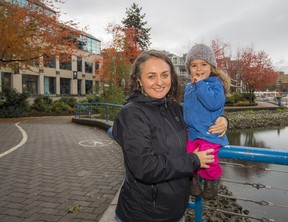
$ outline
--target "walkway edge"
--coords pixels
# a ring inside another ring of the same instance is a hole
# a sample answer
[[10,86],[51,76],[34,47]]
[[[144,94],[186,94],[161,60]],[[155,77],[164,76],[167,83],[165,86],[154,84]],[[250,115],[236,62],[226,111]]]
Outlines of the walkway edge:
[[99,221],[100,222],[114,222],[115,220],[115,212],[117,204],[120,191],[120,190],[122,186],[123,185],[121,185],[119,190],[117,192],[114,198],[107,209],[105,211],[101,217]]
[[28,138],[27,134],[23,128],[18,125],[22,122],[17,122],[15,125],[20,131],[21,132],[23,137],[19,144],[17,144],[17,145],[2,153],[0,153],[0,158],[16,150],[26,143],[26,142]]

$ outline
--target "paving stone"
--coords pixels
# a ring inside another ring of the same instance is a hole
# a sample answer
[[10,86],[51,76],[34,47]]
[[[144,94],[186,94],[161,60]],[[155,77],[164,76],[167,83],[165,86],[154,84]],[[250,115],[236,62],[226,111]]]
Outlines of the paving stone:
[[[48,117],[46,118],[26,118],[27,122],[21,122],[21,118],[17,120],[28,136],[26,143],[13,152],[0,158],[0,221],[3,222],[41,222],[45,221],[58,222],[87,222],[98,221],[118,190],[123,180],[124,170],[122,152],[118,145],[111,140],[107,135],[106,131],[97,128],[80,125],[71,122],[72,117]],[[22,134],[13,122],[3,123],[0,118],[0,128],[1,132],[0,141],[0,154],[16,145],[22,140]],[[110,142],[110,146],[83,147],[78,143],[85,140],[101,140]],[[82,207],[82,211],[73,213],[68,213],[68,207],[73,204],[78,204]]]

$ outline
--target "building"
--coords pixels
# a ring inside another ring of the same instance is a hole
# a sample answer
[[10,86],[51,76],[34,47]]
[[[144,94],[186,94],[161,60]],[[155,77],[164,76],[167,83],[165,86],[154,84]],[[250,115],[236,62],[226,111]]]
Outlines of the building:
[[186,54],[185,54],[181,57],[182,56],[178,56],[172,53],[167,53],[168,56],[171,60],[175,68],[175,70],[179,78],[179,80],[180,84],[184,83],[182,84],[188,83],[189,79],[190,79],[185,66]]
[[276,91],[281,92],[287,92],[288,94],[288,74],[286,74],[283,72],[279,72],[279,74],[276,81]]
[[[28,93],[32,96],[40,95],[61,96],[67,95],[72,96],[82,96],[92,91],[94,86],[100,81],[99,69],[102,61],[101,50],[101,41],[91,35],[82,32],[78,40],[82,44],[77,44],[78,50],[73,53],[73,55],[66,55],[67,59],[64,61],[60,58],[61,54],[58,58],[50,58],[46,56],[39,57],[39,62],[31,61],[31,68],[28,70],[21,70],[13,71],[9,69],[0,69],[0,93],[4,87],[16,89],[19,93]],[[22,7],[24,7],[28,4],[37,4],[37,7],[45,7],[45,13],[52,14],[56,12],[48,8],[40,1],[32,2],[28,0],[21,0],[13,1],[9,0],[8,2],[16,3]]]

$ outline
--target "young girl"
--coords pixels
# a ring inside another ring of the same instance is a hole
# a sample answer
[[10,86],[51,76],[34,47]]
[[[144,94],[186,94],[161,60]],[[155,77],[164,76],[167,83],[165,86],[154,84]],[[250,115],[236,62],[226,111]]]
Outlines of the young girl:
[[[216,60],[213,52],[211,48],[202,44],[197,44],[191,48],[186,57],[186,67],[191,77],[191,82],[186,85],[184,96],[184,118],[188,131],[187,152],[194,152],[197,148],[201,151],[213,148],[214,162],[210,164],[210,168],[204,169],[199,169],[192,179],[190,186],[190,193],[193,195],[201,195],[206,199],[214,199],[217,193],[219,178],[222,173],[222,169],[219,164],[218,153],[221,147],[229,144],[226,135],[220,137],[216,134],[212,134],[208,132],[209,127],[214,124],[216,119],[223,114],[225,101],[225,95],[228,91],[230,83],[228,76],[225,73],[218,70]],[[203,193],[200,186],[198,175],[205,180]]]

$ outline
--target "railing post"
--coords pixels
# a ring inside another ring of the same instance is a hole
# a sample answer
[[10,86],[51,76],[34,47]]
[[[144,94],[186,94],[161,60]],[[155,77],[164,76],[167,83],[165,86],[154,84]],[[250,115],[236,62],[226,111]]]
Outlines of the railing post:
[[[195,195],[195,202],[188,202],[188,208],[190,208],[194,209],[194,221],[197,222],[202,222],[203,206],[203,199],[201,195],[197,195],[196,197]],[[200,178],[199,177],[200,187],[202,187],[202,179]]]
[[[203,199],[201,195],[197,195],[196,197],[195,195],[195,205],[194,209],[195,215],[195,222],[202,222],[203,206]],[[202,178],[199,177],[200,188],[201,187],[202,189]]]
[[90,102],[89,107],[89,117],[91,120],[92,116],[92,104]]
[[108,104],[106,104],[106,113],[105,118],[106,116],[106,122],[108,122]]
[[195,214],[195,222],[202,222],[202,215],[203,211],[202,213],[203,209],[202,211],[203,205],[203,200],[202,196],[198,195],[200,196],[195,196],[195,206],[194,210]]
[[76,116],[80,117],[79,112],[79,110],[80,104],[76,104],[76,108],[75,117],[78,117]]

